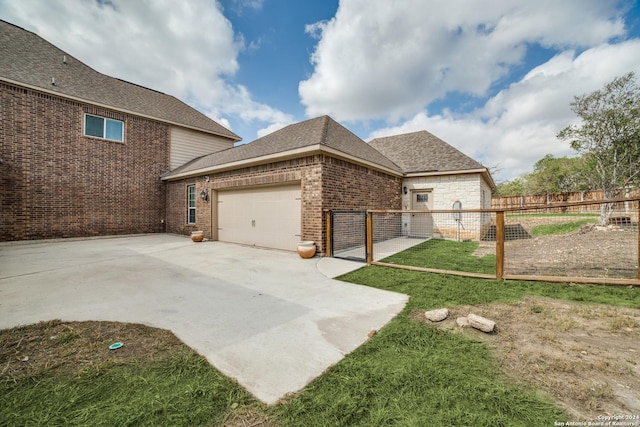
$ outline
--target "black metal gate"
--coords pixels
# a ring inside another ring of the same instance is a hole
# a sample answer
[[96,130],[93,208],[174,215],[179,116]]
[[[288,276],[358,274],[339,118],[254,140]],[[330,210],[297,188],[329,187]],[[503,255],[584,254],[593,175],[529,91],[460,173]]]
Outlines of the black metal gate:
[[331,212],[331,249],[333,257],[338,258],[356,261],[366,262],[367,257],[366,248],[366,225],[367,211],[361,211],[337,210]]

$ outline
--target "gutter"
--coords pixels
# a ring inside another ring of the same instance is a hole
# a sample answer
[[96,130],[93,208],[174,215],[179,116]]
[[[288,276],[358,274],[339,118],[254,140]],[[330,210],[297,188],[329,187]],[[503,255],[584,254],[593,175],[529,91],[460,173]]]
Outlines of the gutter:
[[172,175],[170,172],[159,178],[164,181],[169,181],[202,175],[208,173],[217,173],[237,169],[243,167],[248,167],[278,161],[282,161],[305,156],[325,153],[341,159],[350,161],[387,174],[399,177],[405,176],[400,172],[340,151],[322,144],[316,144],[309,146],[291,150],[226,163],[218,165],[207,166],[192,170],[179,173]]
[[404,175],[406,178],[414,177],[435,176],[450,175],[467,174],[480,173],[491,187],[493,189],[496,185],[486,167],[481,169],[456,170],[448,171],[439,171],[433,170],[418,172],[409,172]]

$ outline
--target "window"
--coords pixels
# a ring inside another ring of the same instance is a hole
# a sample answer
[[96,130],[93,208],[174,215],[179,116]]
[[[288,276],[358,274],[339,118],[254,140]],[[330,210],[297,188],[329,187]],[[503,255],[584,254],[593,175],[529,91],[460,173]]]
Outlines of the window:
[[89,136],[121,142],[124,142],[124,122],[116,120],[85,114],[85,121],[84,132],[85,136]]
[[425,203],[428,202],[428,194],[424,193],[421,193],[417,194],[417,202],[421,202]]
[[196,190],[195,185],[191,185],[187,187],[187,192],[188,208],[187,212],[188,224],[195,224],[196,220]]

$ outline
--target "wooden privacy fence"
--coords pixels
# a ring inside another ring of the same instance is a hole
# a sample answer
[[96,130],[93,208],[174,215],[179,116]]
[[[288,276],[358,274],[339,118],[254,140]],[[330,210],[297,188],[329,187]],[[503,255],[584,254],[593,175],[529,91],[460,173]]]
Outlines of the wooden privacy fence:
[[[412,270],[500,280],[505,279],[640,286],[640,234],[638,230],[638,213],[640,209],[640,197],[622,199],[550,204],[542,207],[421,211],[401,210],[337,211],[340,215],[327,212],[327,255],[349,259],[359,259],[368,264]],[[603,205],[616,207],[607,225],[599,225],[599,211]]]
[[[604,193],[600,190],[593,190],[591,191],[570,192],[556,193],[550,193],[530,195],[492,197],[491,204],[491,209],[502,209],[523,208],[533,206],[539,207],[544,206],[549,206],[550,208],[555,204],[563,203],[572,205],[565,207],[573,212],[587,212],[598,208],[597,204],[572,204],[575,202],[597,202],[604,199]],[[640,196],[640,189],[636,188],[626,190],[625,201],[632,200]],[[619,205],[615,208],[621,208]]]

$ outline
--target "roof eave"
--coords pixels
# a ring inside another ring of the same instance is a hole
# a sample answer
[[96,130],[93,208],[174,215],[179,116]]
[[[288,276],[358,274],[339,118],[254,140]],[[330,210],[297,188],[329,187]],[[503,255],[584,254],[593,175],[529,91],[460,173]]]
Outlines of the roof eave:
[[241,141],[241,137],[233,137],[220,133],[181,123],[168,120],[121,108],[93,101],[59,92],[50,90],[37,86],[0,76],[0,81],[16,86],[24,87],[33,90],[62,98],[70,99],[79,102],[124,113],[157,121],[177,126],[202,132],[212,135],[220,136],[235,142]]
[[320,144],[315,144],[309,146],[243,160],[202,168],[173,175],[170,173],[166,176],[160,178],[164,181],[171,181],[198,176],[208,173],[218,173],[236,169],[250,167],[258,165],[297,158],[305,156],[323,153],[354,163],[362,165],[381,172],[399,177],[404,175],[400,172],[372,162],[367,161],[333,148]]
[[419,171],[407,172],[404,176],[408,178],[414,177],[435,176],[449,175],[470,174],[481,174],[487,183],[489,184],[491,188],[495,188],[495,184],[492,177],[487,168],[479,168],[477,169],[456,170],[442,171],[433,170],[427,171]]

